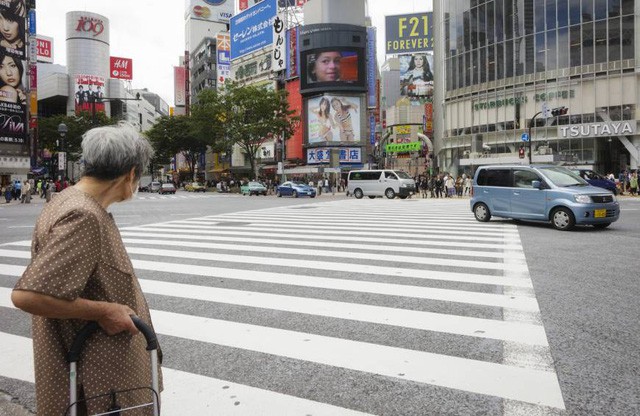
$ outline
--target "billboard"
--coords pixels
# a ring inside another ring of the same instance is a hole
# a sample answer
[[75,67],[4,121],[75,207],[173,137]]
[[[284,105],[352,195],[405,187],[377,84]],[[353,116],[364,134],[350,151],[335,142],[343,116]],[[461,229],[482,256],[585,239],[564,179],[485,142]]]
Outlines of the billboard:
[[234,0],[187,0],[186,7],[185,19],[190,16],[192,18],[216,22],[223,22],[227,23],[233,15],[234,9]]
[[312,88],[317,88],[330,89],[334,87],[345,87],[350,86],[363,87],[365,83],[365,57],[363,48],[322,48],[301,52],[302,71],[301,78],[302,78],[301,87],[304,90]]
[[229,33],[218,33],[216,36],[216,70],[217,78],[216,82],[217,88],[222,88],[227,80],[231,75],[230,48],[230,38]]
[[121,79],[128,80],[132,80],[133,76],[132,59],[128,58],[115,57],[111,56],[110,59],[110,74],[111,78]]
[[231,60],[236,59],[255,51],[273,44],[273,24],[275,20],[277,12],[277,5],[276,0],[263,0],[263,1],[231,18],[230,30],[231,34]]
[[287,60],[286,53],[286,35],[284,18],[284,14],[278,14],[273,25],[273,38],[274,40],[272,54],[272,68],[274,72],[277,72],[286,69]]
[[185,106],[186,104],[185,90],[186,82],[186,72],[184,67],[180,66],[174,68],[174,102],[175,106]]
[[75,108],[76,114],[82,111],[91,112],[104,112],[105,106],[103,101],[105,81],[103,77],[92,75],[87,75],[81,74],[74,77],[75,83]]
[[37,61],[44,63],[54,63],[53,38],[41,35],[37,35]]
[[400,69],[400,86],[401,88],[400,95],[412,98],[423,97],[433,97],[433,73],[431,68],[433,68],[433,53],[421,53],[423,54],[405,55],[399,57]]
[[0,62],[2,66],[0,73],[0,143],[17,143],[22,144],[26,143],[27,123],[26,62],[26,36],[25,32],[26,18],[26,6],[24,0],[16,0],[12,1],[0,0],[0,21],[2,25],[0,32]]
[[418,52],[432,51],[434,46],[433,34],[432,15],[431,11],[422,13],[388,16],[385,17],[386,28],[385,49],[387,54],[404,54]]
[[307,126],[307,141],[309,144],[340,143],[360,143],[362,139],[361,132],[361,123],[362,103],[360,97],[328,94],[311,98],[307,100],[306,114]]

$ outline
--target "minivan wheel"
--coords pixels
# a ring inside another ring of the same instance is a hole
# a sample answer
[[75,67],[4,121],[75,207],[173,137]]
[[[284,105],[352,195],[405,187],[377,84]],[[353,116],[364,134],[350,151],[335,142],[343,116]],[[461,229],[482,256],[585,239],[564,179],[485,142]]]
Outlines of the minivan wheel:
[[297,191],[294,190],[292,195],[294,198],[298,198],[298,194]]
[[474,215],[477,221],[483,222],[487,222],[491,219],[491,214],[486,204],[482,203],[479,203],[475,205],[474,210]]
[[555,228],[561,231],[565,231],[569,230],[573,228],[575,224],[575,219],[573,213],[568,209],[563,207],[559,207],[553,211],[552,216],[552,223]]
[[388,188],[385,192],[385,196],[389,199],[394,199],[396,195],[395,191],[391,188]]
[[362,199],[364,195],[362,190],[358,188],[354,190],[354,195],[356,199]]

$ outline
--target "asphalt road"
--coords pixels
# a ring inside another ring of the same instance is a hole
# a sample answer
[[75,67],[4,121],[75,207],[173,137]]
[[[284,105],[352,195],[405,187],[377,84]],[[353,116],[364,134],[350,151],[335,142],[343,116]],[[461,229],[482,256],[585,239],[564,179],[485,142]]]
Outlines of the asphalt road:
[[[271,391],[286,395],[288,409],[309,409],[307,399],[324,404],[312,414],[426,415],[431,414],[515,414],[640,415],[640,336],[638,294],[640,215],[640,199],[621,198],[622,218],[608,229],[579,228],[571,232],[558,232],[547,225],[491,220],[487,232],[504,233],[504,240],[520,244],[527,266],[521,277],[532,280],[533,290],[447,281],[422,283],[408,276],[395,276],[393,283],[484,294],[503,294],[536,299],[541,311],[525,317],[500,309],[452,301],[376,295],[308,287],[275,285],[253,280],[224,279],[214,285],[220,288],[265,295],[282,295],[405,310],[495,320],[542,323],[549,347],[524,348],[519,342],[456,334],[450,329],[417,331],[402,324],[394,327],[348,320],[323,318],[311,311],[306,314],[242,307],[238,304],[216,303],[161,294],[156,286],[147,291],[151,307],[180,317],[205,316],[252,326],[252,330],[267,329],[282,337],[282,330],[330,337],[343,348],[343,341],[357,342],[359,347],[400,348],[409,358],[414,351],[437,355],[437,363],[458,357],[470,363],[509,364],[515,367],[556,371],[563,406],[535,405],[532,400],[509,400],[488,369],[486,382],[496,393],[478,395],[454,379],[453,388],[445,388],[441,379],[398,381],[399,374],[385,375],[383,366],[373,373],[351,370],[349,364],[338,365],[329,358],[292,359],[291,353],[265,353],[260,346],[235,348],[212,341],[160,334],[167,355],[175,357],[170,366],[181,370],[184,383],[198,381],[207,386],[214,380],[224,380],[239,396],[260,398],[261,403],[272,403]],[[355,214],[376,216],[410,231],[399,231],[397,236],[380,233],[378,245],[398,248],[392,241],[411,231],[412,224],[420,228],[420,214],[424,212],[426,233],[460,255],[449,253],[453,266],[422,265],[413,267],[437,272],[460,271],[475,274],[475,262],[486,259],[465,252],[452,224],[473,218],[466,201],[355,200],[341,196],[323,196],[314,200],[267,197],[241,197],[233,195],[199,196],[179,192],[176,198],[141,195],[138,200],[113,206],[112,211],[137,261],[158,260],[157,256],[144,255],[145,250],[166,250],[169,257],[159,260],[191,268],[211,266],[205,258],[188,258],[190,251],[203,252],[203,241],[177,235],[185,231],[166,223],[207,216],[216,222],[205,244],[216,244],[217,239],[227,240],[228,247],[208,247],[227,259],[217,266],[256,272],[293,273],[309,277],[347,278],[351,281],[386,283],[388,279],[350,271],[348,265],[390,266],[405,270],[406,264],[359,260],[358,256],[387,254],[383,248],[368,248],[363,236],[362,249],[343,250],[351,257],[344,271],[322,272],[323,264],[285,269],[277,263],[292,256],[269,251],[269,244],[256,248],[261,260],[231,258],[243,252],[242,246],[250,244],[237,229],[247,223],[270,225],[274,218],[284,221],[306,214],[315,227],[303,228],[319,235],[328,224],[325,215],[343,221],[347,229]],[[42,203],[0,206],[0,244],[29,240]],[[33,409],[33,385],[27,381],[0,375],[0,390],[28,409]],[[29,338],[28,321],[23,313],[0,306],[0,346],[3,334]],[[209,286],[208,280],[191,271],[178,280],[168,272],[141,268],[139,278]],[[310,238],[301,237],[295,241],[273,243],[284,251],[304,250]],[[175,247],[137,238],[153,238],[152,233],[176,234]],[[0,275],[0,288],[11,288],[17,277]],[[319,253],[303,259],[325,261],[321,251],[330,247],[308,247]],[[231,404],[231,411],[216,414],[252,414],[241,406]],[[0,398],[0,414],[19,414]],[[4,258],[1,263],[24,265],[26,260]],[[470,220],[466,226],[472,236],[478,224]],[[447,256],[435,254],[412,259],[438,258]],[[163,224],[155,227],[135,228],[147,224]],[[378,227],[367,225],[361,229],[374,231]],[[177,246],[186,252],[170,253]],[[230,229],[229,236],[215,232]],[[219,397],[219,404],[232,396]]]

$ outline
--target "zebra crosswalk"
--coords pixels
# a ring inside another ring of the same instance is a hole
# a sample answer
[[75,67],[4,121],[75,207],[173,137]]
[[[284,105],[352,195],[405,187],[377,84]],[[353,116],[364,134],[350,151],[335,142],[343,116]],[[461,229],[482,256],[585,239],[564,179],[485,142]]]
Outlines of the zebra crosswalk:
[[[165,356],[164,369],[163,415],[418,415],[451,414],[556,415],[565,413],[563,399],[517,228],[510,224],[475,222],[465,201],[385,200],[340,200],[216,215],[122,228],[121,233],[149,303]],[[30,336],[5,325],[0,326],[0,354],[11,359],[0,361],[0,377],[33,383]],[[0,313],[12,314],[11,320],[29,320],[26,315],[14,310],[9,299],[12,283],[20,276],[29,259],[29,241],[17,241],[0,246]]]
[[161,200],[184,199],[200,199],[234,197],[238,197],[238,194],[214,193],[184,193],[180,192],[175,194],[139,193],[136,197],[137,200]]

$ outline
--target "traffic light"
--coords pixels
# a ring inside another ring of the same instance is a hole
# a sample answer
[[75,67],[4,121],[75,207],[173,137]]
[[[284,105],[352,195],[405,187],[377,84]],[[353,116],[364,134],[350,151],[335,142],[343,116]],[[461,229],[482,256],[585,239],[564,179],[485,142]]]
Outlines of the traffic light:
[[552,109],[551,112],[552,116],[556,117],[557,116],[566,115],[568,111],[568,108],[563,106],[564,107],[560,107]]

